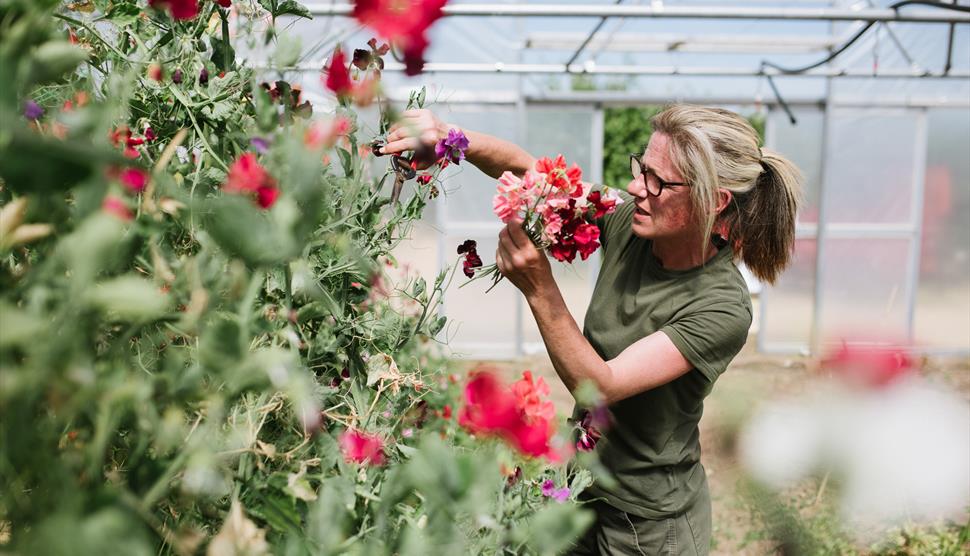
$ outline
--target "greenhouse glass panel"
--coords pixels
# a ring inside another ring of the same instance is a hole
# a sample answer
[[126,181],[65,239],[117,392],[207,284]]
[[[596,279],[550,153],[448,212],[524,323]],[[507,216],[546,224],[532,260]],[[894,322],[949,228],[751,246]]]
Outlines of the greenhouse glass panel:
[[963,110],[930,110],[928,116],[928,145],[920,254],[919,283],[915,316],[915,341],[922,347],[949,350],[970,350],[970,155],[970,112]]
[[824,113],[816,109],[795,110],[797,123],[793,125],[786,114],[780,110],[773,110],[769,113],[766,128],[766,144],[792,161],[803,172],[804,182],[803,203],[798,216],[798,223],[817,223],[819,212],[819,194],[821,181]]
[[906,337],[908,330],[908,286],[910,278],[909,266],[911,243],[910,239],[860,238],[830,238],[826,240],[820,277],[822,298],[820,308],[821,342],[826,343],[843,339],[854,340],[900,340]]
[[[492,223],[497,221],[492,211],[492,198],[495,192],[496,181],[466,162],[456,166],[449,166],[445,171],[445,189],[443,193],[447,208],[445,219],[449,226],[472,222],[479,223]],[[448,123],[515,142],[517,138],[517,113],[513,108],[491,106],[486,108],[478,107],[453,107],[449,110],[437,111],[439,117]]]
[[795,254],[790,265],[779,278],[776,284],[765,290],[762,295],[759,334],[759,347],[767,351],[801,351],[810,345],[814,309],[813,305],[816,270],[817,243],[814,238],[798,239],[795,244]]
[[[445,306],[448,319],[448,338],[450,347],[455,354],[489,358],[498,358],[514,356],[516,347],[516,297],[520,295],[511,282],[504,280],[489,292],[485,293],[491,284],[490,278],[484,278],[460,288],[468,280],[458,268],[450,288],[445,293]],[[444,237],[447,263],[457,260],[456,246],[468,238],[477,241],[479,254],[486,266],[494,262],[494,254],[497,247],[497,234],[488,233],[480,235],[451,235]]]
[[832,109],[830,139],[826,172],[825,205],[827,213],[824,217],[828,223],[849,223],[908,224],[913,221],[913,205],[914,175],[917,163],[914,141],[918,131],[920,111],[912,110],[886,110]]

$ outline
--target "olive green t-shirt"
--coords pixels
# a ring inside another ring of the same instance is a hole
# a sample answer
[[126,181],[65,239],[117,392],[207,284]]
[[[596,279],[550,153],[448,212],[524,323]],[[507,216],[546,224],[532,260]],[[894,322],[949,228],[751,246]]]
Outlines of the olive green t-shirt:
[[[665,333],[694,368],[671,382],[610,405],[613,423],[595,446],[602,462],[618,481],[613,489],[595,483],[588,493],[628,513],[652,519],[668,517],[687,509],[707,481],[701,464],[698,423],[702,415],[704,398],[746,341],[752,317],[750,297],[744,280],[733,261],[732,250],[726,246],[703,266],[683,271],[665,270],[652,254],[651,241],[633,235],[631,225],[635,207],[630,196],[623,195],[625,203],[599,222],[603,247],[601,267],[584,323],[584,334],[602,359],[610,361],[635,342],[659,330]],[[652,362],[643,361],[645,373]]]

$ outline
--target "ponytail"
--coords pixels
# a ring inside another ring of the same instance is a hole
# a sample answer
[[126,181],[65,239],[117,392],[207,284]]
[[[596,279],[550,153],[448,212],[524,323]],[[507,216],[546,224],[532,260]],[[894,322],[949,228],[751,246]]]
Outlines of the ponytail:
[[800,201],[802,177],[797,167],[784,157],[770,150],[762,149],[761,165],[763,169],[754,186],[746,192],[735,195],[735,201],[721,216],[729,235],[729,240],[744,263],[760,281],[773,283],[781,272],[789,263],[794,249],[796,214]]
[[[750,123],[735,113],[724,109],[687,105],[672,105],[652,119],[653,131],[670,137],[672,161],[690,186],[693,205],[703,225],[699,248],[703,253],[708,247],[707,239],[715,232],[724,239],[714,239],[715,244],[727,243],[757,278],[764,282],[773,283],[790,261],[794,245],[796,212],[800,202],[802,177],[797,167],[784,157],[772,151],[759,148],[759,137]],[[732,201],[719,212],[715,211],[720,188],[732,192]]]

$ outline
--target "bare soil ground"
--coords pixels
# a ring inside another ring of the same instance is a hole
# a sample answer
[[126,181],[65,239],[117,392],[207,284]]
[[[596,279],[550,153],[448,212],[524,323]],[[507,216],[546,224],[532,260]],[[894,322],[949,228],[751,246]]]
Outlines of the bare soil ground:
[[[772,542],[764,538],[764,527],[752,514],[738,491],[739,465],[725,439],[733,421],[759,401],[780,399],[801,392],[814,377],[817,363],[814,359],[796,356],[773,356],[753,352],[753,338],[718,382],[705,404],[705,413],[700,425],[703,454],[702,460],[708,475],[713,502],[714,540],[711,555],[764,555],[778,552]],[[545,378],[551,389],[551,396],[560,414],[570,414],[573,403],[572,398],[559,380],[547,356],[541,355],[510,361],[466,361],[461,365],[467,370],[483,363],[499,368],[510,379],[518,378],[526,368]],[[920,372],[930,380],[942,382],[970,401],[970,357],[928,357],[922,359]],[[801,508],[804,515],[825,502],[826,491],[819,492],[819,482],[812,481],[785,496]]]

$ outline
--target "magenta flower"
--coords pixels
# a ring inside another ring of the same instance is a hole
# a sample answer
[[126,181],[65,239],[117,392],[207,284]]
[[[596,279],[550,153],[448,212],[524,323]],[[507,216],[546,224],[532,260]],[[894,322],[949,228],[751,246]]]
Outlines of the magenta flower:
[[146,171],[139,168],[127,168],[121,172],[119,179],[128,192],[132,194],[140,193],[146,188],[148,181],[148,174]]
[[44,110],[39,104],[32,100],[28,100],[25,104],[23,113],[26,119],[33,121],[38,120],[44,114]]
[[351,429],[348,429],[339,436],[339,443],[343,456],[347,462],[362,463],[366,463],[372,465],[382,465],[386,459],[383,450],[383,442],[380,437]]
[[554,482],[550,479],[548,479],[542,483],[542,492],[543,496],[552,498],[561,503],[566,501],[569,497],[570,491],[568,487],[556,488]]
[[435,147],[435,152],[438,159],[445,158],[452,163],[457,164],[465,158],[465,154],[469,145],[469,141],[460,129],[450,129],[447,137],[439,141]]

